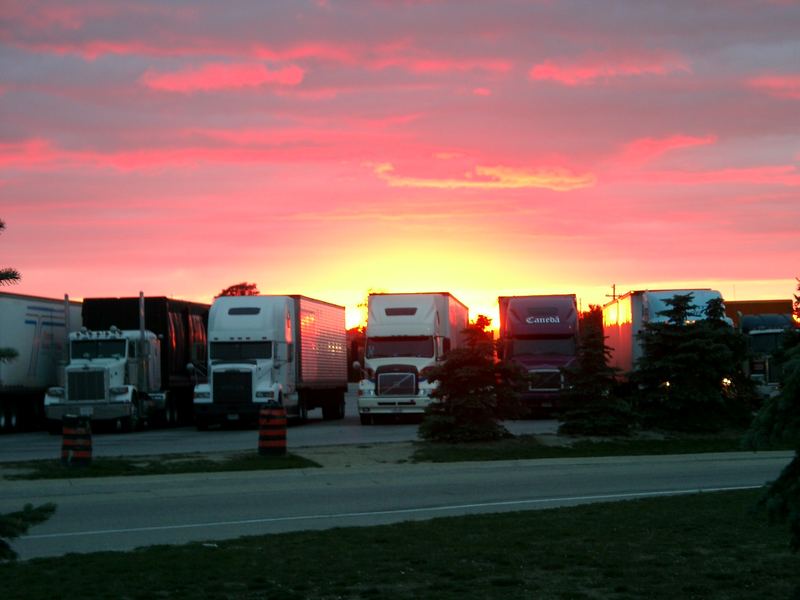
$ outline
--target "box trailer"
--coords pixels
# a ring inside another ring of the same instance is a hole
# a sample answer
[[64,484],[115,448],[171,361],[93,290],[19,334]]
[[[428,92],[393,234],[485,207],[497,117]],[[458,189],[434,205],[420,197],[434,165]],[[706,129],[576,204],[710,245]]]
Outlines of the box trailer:
[[515,362],[529,373],[528,390],[522,394],[522,400],[531,412],[548,411],[560,408],[565,383],[562,370],[572,365],[576,361],[579,329],[579,318],[576,294],[538,295],[502,297],[498,298],[500,320],[498,354],[501,359]]
[[468,325],[468,308],[449,293],[369,294],[363,373],[358,390],[358,407],[362,424],[372,424],[376,417],[401,414],[422,415],[431,401],[430,395],[436,384],[426,379],[425,369],[441,361],[449,350],[461,347],[465,342],[463,331]]
[[67,335],[81,327],[81,303],[67,300],[1,292],[0,297],[0,348],[13,350],[16,354],[14,358],[0,361],[0,432],[9,432],[43,427],[44,409],[43,401],[47,388],[59,384],[59,372],[67,358]]
[[288,415],[302,421],[307,418],[309,409],[321,408],[325,420],[344,418],[347,383],[347,357],[344,307],[300,295],[280,296],[221,296],[214,301],[209,315],[208,362],[208,381],[194,387],[194,406],[196,425],[202,430],[213,424],[246,422],[255,424],[261,407],[283,405]]
[[[609,365],[618,369],[624,378],[634,370],[637,362],[642,356],[642,347],[637,335],[643,330],[646,323],[655,323],[666,322],[668,318],[658,314],[669,308],[665,301],[677,295],[693,294],[692,303],[698,307],[697,314],[691,315],[699,320],[704,318],[702,311],[710,300],[723,299],[719,291],[706,289],[646,290],[631,291],[612,300],[603,306],[603,326],[607,344],[611,349]],[[730,324],[731,320],[726,318]]]

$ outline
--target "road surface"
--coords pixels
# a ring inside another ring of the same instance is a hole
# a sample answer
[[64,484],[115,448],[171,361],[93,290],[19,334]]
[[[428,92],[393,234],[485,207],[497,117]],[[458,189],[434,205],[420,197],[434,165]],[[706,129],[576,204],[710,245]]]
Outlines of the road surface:
[[37,526],[13,545],[22,558],[62,555],[66,553],[132,549],[137,546],[235,538],[239,536],[356,525],[361,526],[454,515],[519,510],[677,494],[756,487],[774,479],[793,454],[786,452],[764,452],[651,457],[621,457],[438,464],[397,464],[349,469],[337,468],[117,478],[35,481],[4,481],[0,489],[0,513],[19,509],[26,502],[55,502],[59,509],[49,521]]

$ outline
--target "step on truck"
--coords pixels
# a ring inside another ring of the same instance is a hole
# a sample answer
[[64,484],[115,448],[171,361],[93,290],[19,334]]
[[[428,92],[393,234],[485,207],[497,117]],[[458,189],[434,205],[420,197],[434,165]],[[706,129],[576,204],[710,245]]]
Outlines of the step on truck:
[[45,407],[49,430],[59,432],[64,414],[88,415],[95,425],[109,425],[114,430],[129,431],[145,425],[159,425],[172,426],[191,423],[192,392],[196,381],[186,366],[190,360],[205,360],[208,305],[162,297],[145,297],[91,298],[83,300],[82,314],[84,328],[70,334],[70,352],[63,385],[50,388],[45,398]]
[[500,323],[499,332],[498,358],[519,364],[529,375],[528,389],[521,394],[521,398],[530,414],[548,413],[563,408],[563,395],[565,384],[563,369],[570,367],[576,361],[579,329],[579,318],[576,295],[572,294],[554,295],[504,296],[498,298]]
[[60,383],[59,378],[67,359],[68,334],[81,328],[81,303],[72,301],[67,298],[57,299],[10,293],[0,293],[0,349],[11,350],[13,355],[4,360],[0,360],[0,434],[25,430],[42,429],[45,424],[44,399],[47,389]]
[[436,384],[427,380],[424,370],[442,361],[449,350],[461,347],[465,344],[464,330],[468,324],[468,308],[449,293],[408,293],[404,294],[370,294],[368,298],[368,315],[365,344],[364,365],[353,365],[362,370],[363,375],[358,388],[358,406],[361,423],[367,425],[382,417],[405,415],[422,415],[431,401],[430,395]]
[[269,406],[283,406],[288,416],[300,421],[306,420],[310,410],[321,407],[324,420],[340,419],[344,417],[347,382],[347,363],[344,307],[300,295],[272,296],[220,296],[212,304],[209,317],[208,362],[208,382],[196,385],[194,392],[194,410],[197,429],[205,429],[212,425],[240,423],[256,424],[260,409]]

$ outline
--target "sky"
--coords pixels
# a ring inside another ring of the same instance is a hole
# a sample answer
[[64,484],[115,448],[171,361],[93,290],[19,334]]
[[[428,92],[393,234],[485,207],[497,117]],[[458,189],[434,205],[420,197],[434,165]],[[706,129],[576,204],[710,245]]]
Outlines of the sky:
[[554,1],[384,0],[73,1],[0,0],[0,217],[7,225],[0,238],[0,266],[20,270],[22,282],[3,291],[52,297],[159,295],[208,302],[229,284],[254,281],[263,294],[302,294],[348,306],[348,325],[357,324],[367,292],[449,291],[470,307],[470,314],[497,317],[497,295],[576,293],[583,307],[608,301],[607,295],[637,289],[712,287],[729,299],[790,298],[800,275],[800,2],[793,0]]

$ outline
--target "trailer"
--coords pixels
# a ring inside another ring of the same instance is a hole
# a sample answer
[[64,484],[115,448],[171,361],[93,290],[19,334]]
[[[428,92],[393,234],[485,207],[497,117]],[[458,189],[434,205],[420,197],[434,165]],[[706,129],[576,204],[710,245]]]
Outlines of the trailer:
[[448,351],[465,345],[464,329],[468,326],[468,308],[448,292],[435,293],[369,294],[363,374],[358,390],[358,405],[361,423],[365,425],[374,423],[375,419],[389,415],[422,415],[432,400],[430,396],[436,384],[425,377],[425,369],[442,361]]
[[[603,327],[607,345],[611,350],[609,365],[619,370],[622,378],[626,378],[636,367],[637,361],[641,358],[643,353],[638,334],[643,330],[646,323],[655,323],[666,322],[667,318],[658,313],[668,310],[668,305],[664,302],[678,295],[693,294],[693,302],[698,308],[698,313],[692,316],[699,320],[703,318],[702,311],[709,300],[722,300],[720,292],[707,288],[702,289],[648,290],[631,291],[615,298],[603,306]],[[726,321],[732,325],[732,320],[726,317]]]
[[67,335],[81,327],[81,303],[69,300],[65,295],[64,300],[35,296],[0,292],[0,348],[13,350],[16,354],[15,358],[0,361],[0,432],[10,432],[42,428],[44,424],[44,409],[43,400],[48,387],[58,384],[60,368],[66,361]]
[[310,410],[321,407],[323,419],[343,419],[347,386],[347,356],[344,307],[300,295],[281,296],[223,296],[216,299],[211,307],[209,318],[208,361],[208,382],[197,385],[194,390],[194,407],[196,424],[199,429],[226,423],[256,423],[261,409],[270,406],[283,406],[288,416],[304,422]]
[[561,408],[565,382],[562,370],[573,365],[577,357],[579,319],[576,294],[508,296],[498,298],[500,320],[498,353],[499,359],[511,361],[521,366],[529,375],[528,390],[521,394],[521,399],[532,414],[539,412],[549,412]]
[[187,365],[194,361],[205,361],[208,305],[163,297],[145,297],[84,299],[82,311],[83,328],[70,336],[70,362],[67,366],[64,385],[51,388],[45,400],[49,429],[57,431],[65,413],[87,414],[93,421],[111,423],[117,430],[129,430],[144,424],[161,424],[170,426],[192,423],[192,393],[196,380]]

